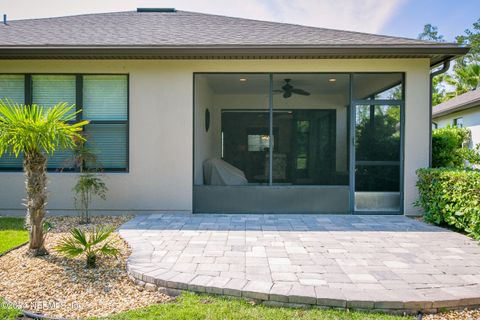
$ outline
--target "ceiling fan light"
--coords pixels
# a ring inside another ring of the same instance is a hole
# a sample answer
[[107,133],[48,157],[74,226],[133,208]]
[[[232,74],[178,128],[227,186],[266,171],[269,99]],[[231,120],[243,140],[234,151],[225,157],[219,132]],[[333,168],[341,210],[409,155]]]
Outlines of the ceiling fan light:
[[327,81],[331,82],[335,82],[338,80],[335,78],[331,78]]
[[246,82],[247,80],[247,78],[240,78],[239,81],[242,82]]

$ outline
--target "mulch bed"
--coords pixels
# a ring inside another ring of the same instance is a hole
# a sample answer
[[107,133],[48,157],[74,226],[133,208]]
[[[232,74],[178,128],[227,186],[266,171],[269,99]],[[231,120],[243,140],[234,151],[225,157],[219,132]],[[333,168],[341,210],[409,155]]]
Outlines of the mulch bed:
[[85,269],[85,258],[68,259],[58,254],[53,248],[63,236],[67,235],[73,227],[88,229],[95,225],[100,226],[108,225],[117,227],[132,218],[131,216],[94,216],[90,225],[79,225],[77,217],[51,217],[47,219],[53,224],[53,228],[48,234],[46,241],[46,247],[50,254],[42,257],[31,257],[27,251],[28,247],[24,246],[8,253],[0,258],[0,296],[21,308],[28,311],[53,317],[66,318],[83,318],[95,316],[104,316],[171,300],[169,296],[157,291],[147,291],[133,283],[129,278],[126,271],[126,260],[130,254],[130,249],[117,233],[112,234],[111,241],[120,250],[120,254],[117,258],[109,257],[102,257],[97,260],[97,269]]

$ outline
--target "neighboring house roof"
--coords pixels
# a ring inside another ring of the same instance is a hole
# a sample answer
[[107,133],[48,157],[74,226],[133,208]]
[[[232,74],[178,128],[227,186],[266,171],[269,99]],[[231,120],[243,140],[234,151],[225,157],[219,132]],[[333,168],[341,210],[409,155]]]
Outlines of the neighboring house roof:
[[480,106],[480,89],[479,89],[465,93],[433,107],[432,116],[433,119],[443,116],[459,111],[478,106]]
[[465,54],[469,49],[450,43],[440,43],[396,37],[312,27],[290,24],[262,21],[183,11],[165,12],[139,12],[138,11],[79,15],[64,17],[10,21],[5,25],[0,25],[0,58],[26,58],[91,57],[100,55],[106,58],[113,57],[119,58],[123,57],[148,58],[197,58],[208,57],[285,58],[310,57],[317,58],[340,57],[350,58],[367,57],[389,58],[422,57],[429,57],[432,65]]

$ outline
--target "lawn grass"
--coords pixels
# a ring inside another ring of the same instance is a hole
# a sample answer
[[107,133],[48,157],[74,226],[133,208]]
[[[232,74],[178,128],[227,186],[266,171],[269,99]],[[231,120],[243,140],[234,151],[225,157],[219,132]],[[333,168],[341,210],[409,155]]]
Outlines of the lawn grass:
[[28,241],[28,232],[24,228],[24,219],[20,218],[0,217],[0,254],[25,242]]
[[316,308],[303,309],[299,308],[273,307],[269,307],[262,305],[253,305],[244,300],[189,293],[184,293],[173,302],[149,306],[145,308],[129,311],[105,318],[110,320],[163,319],[179,320],[184,319],[206,319],[210,320],[219,319],[239,319],[244,320],[251,319],[274,320],[300,319],[303,320],[323,319],[328,320],[339,320],[343,319],[348,320],[409,320],[414,318],[397,316],[375,313],[351,312],[336,310],[324,310]]
[[18,310],[9,305],[1,298],[0,299],[0,319],[5,320],[14,320],[18,318],[21,314]]

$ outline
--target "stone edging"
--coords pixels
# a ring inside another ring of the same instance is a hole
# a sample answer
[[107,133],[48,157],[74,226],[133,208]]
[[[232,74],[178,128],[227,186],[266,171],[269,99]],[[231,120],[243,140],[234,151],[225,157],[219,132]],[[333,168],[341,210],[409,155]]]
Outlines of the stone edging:
[[420,313],[435,313],[447,310],[475,309],[480,307],[480,286],[471,286],[479,292],[478,297],[464,297],[456,299],[434,299],[430,300],[396,299],[392,297],[378,297],[371,299],[363,294],[355,297],[343,297],[331,289],[321,290],[309,290],[309,286],[303,286],[295,290],[261,281],[249,281],[237,279],[228,279],[197,275],[166,270],[155,276],[133,270],[129,266],[127,260],[127,271],[131,280],[144,289],[150,291],[158,290],[173,296],[178,295],[182,291],[189,291],[201,293],[215,294],[241,298],[254,299],[266,305],[281,306],[305,306],[325,308],[379,312],[406,315],[414,315]]

